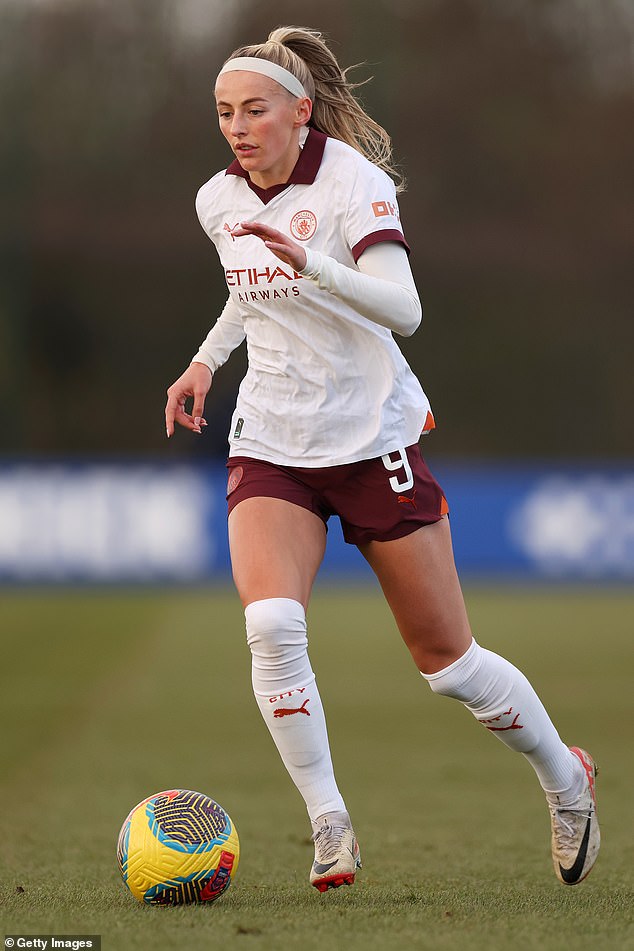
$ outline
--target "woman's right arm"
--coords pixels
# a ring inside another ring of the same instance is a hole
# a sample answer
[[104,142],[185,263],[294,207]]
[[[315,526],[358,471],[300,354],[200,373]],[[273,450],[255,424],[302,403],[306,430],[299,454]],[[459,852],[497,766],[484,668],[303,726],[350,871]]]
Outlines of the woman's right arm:
[[218,319],[207,335],[198,352],[193,358],[194,362],[201,363],[208,367],[212,374],[225,363],[232,351],[238,347],[245,338],[244,319],[239,307],[229,297]]
[[[211,386],[213,374],[227,359],[231,352],[240,345],[245,336],[243,317],[238,307],[229,298],[222,312],[187,369],[167,390],[168,399],[165,410],[166,430],[168,438],[173,434],[176,423],[193,432],[200,434],[203,426],[207,425],[203,417],[205,398]],[[192,413],[187,413],[185,407],[188,397],[193,399]]]

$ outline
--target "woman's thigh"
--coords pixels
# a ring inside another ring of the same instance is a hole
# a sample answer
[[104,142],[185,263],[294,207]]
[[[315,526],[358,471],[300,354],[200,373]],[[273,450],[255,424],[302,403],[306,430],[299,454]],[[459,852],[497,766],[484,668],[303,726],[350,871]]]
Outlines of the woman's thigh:
[[448,517],[444,517],[438,521],[397,540],[382,542],[373,541],[359,548],[375,572],[403,637],[419,669],[427,673],[436,673],[463,655],[470,645],[472,636],[462,593],[454,562]]
[[297,600],[307,608],[314,580],[323,558],[326,541],[326,529],[323,520],[309,510],[282,499],[263,497],[252,497],[242,500],[230,513],[228,524],[233,577],[240,597],[244,606],[256,600],[279,597]]

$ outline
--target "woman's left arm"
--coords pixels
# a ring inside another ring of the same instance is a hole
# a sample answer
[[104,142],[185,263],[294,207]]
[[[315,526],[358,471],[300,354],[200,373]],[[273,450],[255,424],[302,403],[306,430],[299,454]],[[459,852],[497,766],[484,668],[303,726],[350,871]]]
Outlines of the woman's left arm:
[[422,309],[405,248],[397,242],[387,241],[369,246],[358,259],[358,271],[307,247],[301,247],[283,233],[257,222],[245,222],[231,233],[236,237],[251,234],[260,237],[268,248],[282,261],[292,266],[296,271],[353,308],[368,319],[403,336],[411,336],[420,324],[422,317]]
[[306,248],[307,263],[301,273],[374,322],[403,336],[411,336],[422,322],[422,308],[409,263],[407,252],[402,245],[392,241],[378,243],[367,248],[357,262],[360,271],[353,270],[330,257]]

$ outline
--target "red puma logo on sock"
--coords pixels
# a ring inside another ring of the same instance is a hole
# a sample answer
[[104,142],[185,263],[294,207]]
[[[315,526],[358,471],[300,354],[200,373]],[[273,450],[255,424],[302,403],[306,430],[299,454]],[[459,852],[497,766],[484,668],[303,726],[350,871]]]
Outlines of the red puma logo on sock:
[[522,725],[518,724],[520,713],[516,714],[511,724],[506,726],[490,726],[489,724],[497,723],[504,717],[509,717],[512,713],[513,709],[512,707],[507,711],[506,711],[497,717],[489,720],[479,720],[489,731],[497,731],[516,730],[523,729]]
[[304,714],[310,717],[310,713],[305,707],[308,702],[310,698],[307,698],[302,705],[298,708],[278,708],[274,710],[274,717],[278,718],[299,713]]

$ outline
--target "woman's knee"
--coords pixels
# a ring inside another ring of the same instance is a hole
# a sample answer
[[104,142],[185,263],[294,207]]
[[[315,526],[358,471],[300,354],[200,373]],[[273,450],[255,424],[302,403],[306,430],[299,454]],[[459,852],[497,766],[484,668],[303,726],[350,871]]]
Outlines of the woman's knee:
[[268,598],[250,602],[245,609],[245,614],[247,641],[252,654],[272,658],[299,651],[305,651],[307,647],[306,617],[302,604],[291,598]]

